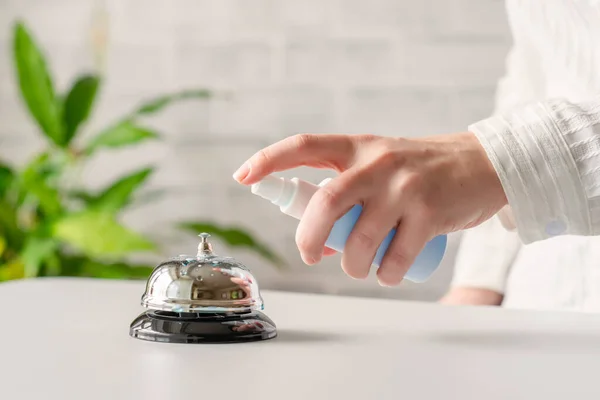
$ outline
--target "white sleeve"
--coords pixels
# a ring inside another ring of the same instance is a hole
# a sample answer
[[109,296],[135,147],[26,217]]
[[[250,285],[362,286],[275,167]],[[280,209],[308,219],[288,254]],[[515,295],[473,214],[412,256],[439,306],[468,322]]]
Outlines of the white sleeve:
[[537,103],[478,122],[469,128],[480,140],[499,177],[513,212],[519,234],[525,243],[543,240],[556,235],[600,235],[600,96],[585,103],[574,103],[564,100],[553,100]]
[[496,90],[494,115],[502,112],[506,112],[545,98],[545,83],[541,74],[542,64],[536,49],[527,42],[521,40],[517,43],[515,43],[508,53],[506,60],[506,73],[499,81]]
[[[472,287],[492,290],[503,294],[511,266],[521,246],[520,238],[516,233],[507,231],[495,217],[479,226],[466,231],[463,234],[455,263],[452,283],[452,287]],[[496,92],[495,113],[514,109],[544,97],[543,83],[539,73],[541,65],[534,49],[525,42],[521,41],[509,51],[506,63],[506,73],[498,83]]]

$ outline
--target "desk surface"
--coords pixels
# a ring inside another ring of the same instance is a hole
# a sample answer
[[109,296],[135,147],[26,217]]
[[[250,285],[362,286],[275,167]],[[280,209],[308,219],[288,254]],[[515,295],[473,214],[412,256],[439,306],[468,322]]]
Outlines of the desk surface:
[[256,343],[217,345],[152,343],[128,337],[129,324],[142,310],[139,304],[144,282],[40,279],[0,284],[0,399],[96,400],[115,399],[356,399],[459,399],[463,400],[522,399],[600,399],[600,316],[565,313],[538,313],[486,308],[454,307],[394,301],[271,292],[263,292],[267,313],[278,325],[280,336],[273,340]]

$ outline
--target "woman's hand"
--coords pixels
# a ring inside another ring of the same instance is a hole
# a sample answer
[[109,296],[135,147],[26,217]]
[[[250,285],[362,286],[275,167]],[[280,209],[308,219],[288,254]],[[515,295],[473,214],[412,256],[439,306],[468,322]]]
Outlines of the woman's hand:
[[396,228],[397,232],[385,255],[377,274],[381,284],[389,286],[400,283],[404,275],[426,243],[437,235],[475,226],[494,215],[507,201],[497,175],[474,134],[468,132],[420,139],[407,139],[361,135],[299,135],[285,139],[261,150],[249,159],[233,176],[238,182],[249,185],[257,182],[268,174],[301,166],[333,169],[341,173],[317,192],[310,201],[298,226],[296,241],[304,261],[309,265],[318,262],[324,254],[331,253],[323,247],[334,223],[355,204],[362,204],[363,211],[347,241],[342,258],[342,267],[349,276],[360,279],[367,277],[377,249],[390,230]]

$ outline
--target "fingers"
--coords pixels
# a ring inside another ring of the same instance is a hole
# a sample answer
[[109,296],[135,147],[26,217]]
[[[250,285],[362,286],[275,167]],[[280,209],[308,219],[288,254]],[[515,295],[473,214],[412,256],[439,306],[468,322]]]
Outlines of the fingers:
[[390,244],[383,258],[381,265],[377,272],[377,276],[379,283],[383,286],[394,286],[400,283],[418,255],[423,249],[430,237],[427,225],[422,223],[417,219],[411,219],[405,218],[400,222],[395,235]]
[[355,279],[365,279],[368,275],[376,253],[382,242],[388,234],[397,225],[397,220],[390,212],[390,208],[376,202],[370,202],[365,205],[358,220],[355,225],[346,242],[342,259],[342,268],[346,274]]
[[267,175],[276,172],[303,166],[330,168],[340,171],[347,169],[351,160],[354,156],[354,143],[348,135],[317,135],[301,134],[284,139],[257,152],[236,171],[233,176],[238,182],[249,185],[257,182]]
[[309,265],[315,264],[321,259],[326,241],[335,222],[355,205],[361,203],[361,199],[367,196],[369,188],[369,181],[364,179],[352,170],[348,170],[317,191],[310,200],[299,223],[296,235],[296,242],[304,262]]

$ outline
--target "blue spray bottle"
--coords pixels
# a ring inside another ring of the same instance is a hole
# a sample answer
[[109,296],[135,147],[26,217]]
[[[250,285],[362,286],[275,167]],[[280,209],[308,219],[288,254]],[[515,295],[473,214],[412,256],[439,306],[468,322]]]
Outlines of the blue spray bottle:
[[[267,176],[261,181],[253,185],[251,189],[253,193],[266,199],[278,206],[282,212],[297,219],[301,218],[310,199],[318,189],[330,180],[326,180],[317,185],[295,178],[289,179]],[[414,282],[424,282],[433,274],[442,261],[447,245],[447,235],[440,235],[428,242],[406,274],[405,279]],[[362,210],[361,205],[356,205],[338,220],[334,225],[325,245],[339,252],[343,252],[347,240]],[[378,249],[374,258],[373,265],[379,267],[383,257],[397,230],[393,229],[388,234]]]

